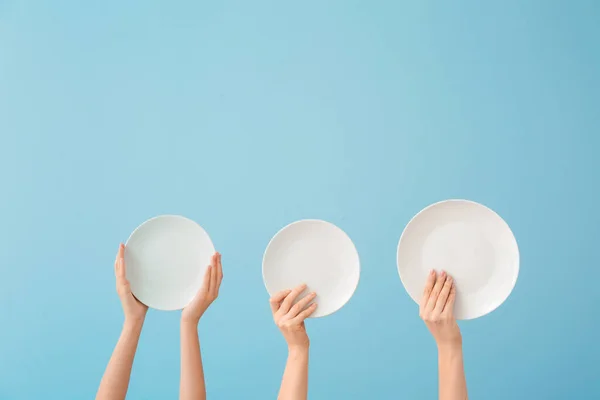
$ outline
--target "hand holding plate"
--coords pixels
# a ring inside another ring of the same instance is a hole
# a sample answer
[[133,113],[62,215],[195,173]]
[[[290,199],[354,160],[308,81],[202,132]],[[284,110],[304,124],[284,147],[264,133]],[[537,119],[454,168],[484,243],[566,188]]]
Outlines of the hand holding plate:
[[126,277],[126,267],[124,258],[125,246],[121,244],[118,251],[115,262],[116,288],[123,307],[126,323],[138,323],[144,320],[148,307],[135,298],[131,291],[130,284]]
[[457,324],[453,313],[456,294],[456,288],[453,279],[443,271],[438,275],[435,271],[431,271],[428,276],[424,291],[420,305],[420,315],[433,336],[439,349],[458,347],[462,346],[462,338],[458,324]]
[[293,304],[297,297],[306,289],[306,285],[303,284],[292,290],[286,290],[278,293],[270,299],[270,303],[275,323],[279,328],[283,335],[290,349],[299,348],[308,348],[309,344],[309,339],[305,327],[304,320],[310,316],[315,311],[317,307],[316,303],[309,304],[317,295],[313,292],[307,295],[300,300],[295,304]]
[[194,298],[182,311],[182,321],[197,324],[204,313],[212,303],[218,296],[219,290],[223,276],[221,258],[221,253],[215,253],[212,257],[211,263],[206,270],[202,286]]

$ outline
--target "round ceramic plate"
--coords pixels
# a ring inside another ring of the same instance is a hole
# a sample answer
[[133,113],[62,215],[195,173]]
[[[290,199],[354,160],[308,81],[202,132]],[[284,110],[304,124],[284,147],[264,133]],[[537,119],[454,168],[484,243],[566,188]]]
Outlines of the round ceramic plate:
[[195,222],[184,217],[167,215],[153,218],[140,225],[131,235],[126,244],[125,252],[126,274],[131,286],[132,293],[143,303],[150,307],[161,310],[175,310],[184,308],[193,298],[202,284],[205,271],[210,262],[215,250],[211,240],[207,233]]
[[505,221],[492,210],[480,204],[465,200],[448,200],[431,205],[420,212],[406,226],[398,244],[397,263],[399,274],[404,287],[415,302],[420,302],[427,275],[433,269],[439,271],[444,270],[454,278],[457,290],[455,313],[456,319],[473,319],[492,312],[508,298],[516,283],[519,270],[519,250],[513,233]]
[[352,296],[358,284],[360,272],[359,256],[353,243],[346,233],[336,226],[328,222],[319,220],[301,220],[286,226],[273,237],[264,253],[262,270],[264,283],[268,292],[271,296],[282,290],[291,289],[303,283],[307,284],[307,290],[298,299],[311,292],[316,291],[318,307],[311,317],[321,317],[334,313],[346,304]]

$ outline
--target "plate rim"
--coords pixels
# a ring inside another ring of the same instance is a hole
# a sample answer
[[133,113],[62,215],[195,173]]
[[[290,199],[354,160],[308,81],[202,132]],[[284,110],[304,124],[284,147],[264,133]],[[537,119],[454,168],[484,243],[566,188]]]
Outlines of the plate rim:
[[333,314],[339,311],[347,305],[354,296],[360,282],[361,272],[361,264],[360,255],[353,240],[350,237],[342,228],[331,222],[322,219],[314,218],[307,218],[294,221],[281,228],[271,237],[263,253],[261,271],[264,285],[268,295],[271,296],[268,290],[265,275],[265,258],[274,240],[280,233],[294,225],[310,222],[320,222],[332,226],[343,233],[349,240],[352,245],[353,249],[358,261],[358,278],[354,286],[347,302],[337,309],[327,314],[307,317],[313,319],[319,319]]
[[457,198],[452,198],[434,202],[423,208],[413,216],[405,226],[398,241],[396,253],[396,267],[401,283],[407,295],[417,304],[419,304],[419,300],[413,298],[408,291],[400,270],[399,257],[402,240],[408,228],[415,219],[423,213],[430,209],[446,203],[457,203],[459,202],[471,204],[480,207],[482,207],[490,211],[502,221],[510,233],[515,243],[517,264],[516,262],[516,272],[511,284],[509,293],[499,304],[483,314],[473,317],[462,318],[459,320],[471,320],[483,317],[490,314],[504,304],[513,292],[517,282],[520,271],[521,257],[517,239],[509,224],[496,211],[484,204],[473,200]]
[[[127,251],[128,244],[133,236],[144,226],[149,223],[153,222],[154,220],[168,218],[180,219],[190,221],[200,228],[206,235],[212,247],[213,251],[216,251],[213,240],[208,233],[199,223],[192,219],[179,214],[161,214],[150,218],[146,220],[140,224],[133,230],[124,244],[125,246],[125,251]],[[175,311],[182,310],[185,306],[181,308],[159,308],[147,304],[138,299],[132,291],[135,298],[143,304],[152,309],[160,311]]]

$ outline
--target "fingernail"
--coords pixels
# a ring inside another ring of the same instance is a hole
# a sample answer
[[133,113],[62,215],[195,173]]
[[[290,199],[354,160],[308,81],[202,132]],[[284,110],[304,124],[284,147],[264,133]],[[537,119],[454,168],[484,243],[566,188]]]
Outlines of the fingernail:
[[430,272],[430,275],[433,276],[435,275],[435,270],[432,269]]
[[315,294],[317,293],[313,292],[309,294],[310,297],[314,297],[317,295]]
[[444,271],[442,271],[441,274],[442,277],[445,277],[446,276],[446,272]]

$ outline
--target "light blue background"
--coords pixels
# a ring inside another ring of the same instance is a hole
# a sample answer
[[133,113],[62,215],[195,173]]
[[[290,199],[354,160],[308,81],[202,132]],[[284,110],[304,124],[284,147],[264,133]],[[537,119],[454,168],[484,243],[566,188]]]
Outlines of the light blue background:
[[[341,226],[355,242],[362,260],[361,281],[352,301],[336,315],[307,323],[312,342],[310,399],[433,399],[436,395],[436,349],[396,273],[395,252],[400,233],[410,218],[424,206],[445,198],[470,198],[492,207],[511,225],[521,248],[521,271],[515,291],[505,304],[489,316],[462,324],[469,389],[472,399],[590,399],[600,393],[600,281],[599,256],[600,3],[593,0],[557,1],[216,1],[0,1],[0,136],[1,221],[0,252],[0,399],[92,399],[121,327],[122,313],[114,288],[113,261],[117,247],[141,221],[162,213],[183,214],[203,224],[224,256],[225,276],[221,297],[201,323],[200,332],[210,399],[275,399],[285,361],[285,345],[272,321],[261,276],[261,255],[272,234],[288,223],[301,218],[322,218]],[[175,399],[179,388],[178,313],[150,312],[142,335],[130,386],[130,399]]]

